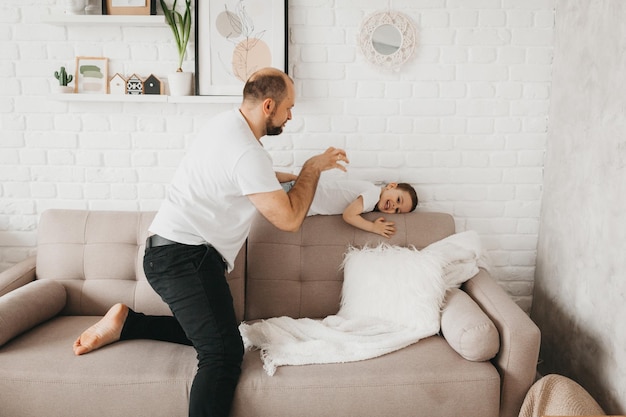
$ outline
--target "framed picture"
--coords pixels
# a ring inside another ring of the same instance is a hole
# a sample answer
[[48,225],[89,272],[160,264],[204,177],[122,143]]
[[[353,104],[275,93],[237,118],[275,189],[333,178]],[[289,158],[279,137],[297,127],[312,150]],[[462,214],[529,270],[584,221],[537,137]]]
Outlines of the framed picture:
[[75,93],[104,94],[108,94],[108,86],[109,82],[108,77],[108,58],[102,57],[76,57],[76,68],[74,80],[75,84]]
[[102,15],[156,15],[156,0],[102,0]]
[[264,1],[246,0],[210,0],[196,3],[196,90],[198,95],[241,95],[245,82],[252,73],[261,68],[270,66],[286,71],[287,64],[286,9],[286,0],[268,0]]

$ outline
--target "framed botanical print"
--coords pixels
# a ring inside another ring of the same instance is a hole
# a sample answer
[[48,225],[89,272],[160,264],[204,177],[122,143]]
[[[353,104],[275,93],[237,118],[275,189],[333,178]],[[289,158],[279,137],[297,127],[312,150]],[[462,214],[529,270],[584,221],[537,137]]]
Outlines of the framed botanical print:
[[76,57],[76,67],[74,80],[75,82],[75,93],[108,94],[108,58],[102,57]]
[[287,61],[286,26],[286,0],[210,0],[196,3],[196,89],[199,95],[241,95],[244,83],[252,73],[263,67],[274,67],[286,71]]

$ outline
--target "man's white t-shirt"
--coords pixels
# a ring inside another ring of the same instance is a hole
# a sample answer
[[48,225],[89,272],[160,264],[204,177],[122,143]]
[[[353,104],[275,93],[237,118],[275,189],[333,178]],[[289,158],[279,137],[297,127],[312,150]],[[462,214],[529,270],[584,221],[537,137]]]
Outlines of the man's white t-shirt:
[[246,195],[281,190],[274,171],[271,157],[251,131],[247,122],[237,108],[219,115],[209,121],[198,134],[182,161],[170,185],[166,197],[149,229],[153,233],[180,243],[194,245],[209,243],[221,254],[228,264],[228,269],[232,270],[235,258],[248,235],[256,209]]
[[370,182],[358,180],[328,180],[320,179],[317,186],[316,192],[311,205],[307,214],[308,216],[320,214],[325,215],[342,214],[346,207],[362,195],[363,199],[363,212],[368,212],[373,211],[380,198],[381,188]]

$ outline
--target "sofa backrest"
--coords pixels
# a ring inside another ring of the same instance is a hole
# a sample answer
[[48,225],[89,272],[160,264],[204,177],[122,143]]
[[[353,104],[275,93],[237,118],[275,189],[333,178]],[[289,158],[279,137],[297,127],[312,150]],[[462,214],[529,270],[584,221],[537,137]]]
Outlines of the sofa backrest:
[[[307,217],[297,233],[281,232],[259,215],[255,219],[247,243],[241,250],[235,262],[235,269],[227,276],[233,297],[237,319],[248,320],[286,315],[293,317],[324,317],[338,312],[343,276],[340,266],[348,246],[374,246],[382,242],[420,249],[455,232],[453,216],[442,213],[414,213],[383,216],[396,223],[397,233],[389,239],[357,229],[345,223],[340,215]],[[67,291],[67,303],[62,313],[68,315],[103,315],[114,303],[123,302],[135,310],[149,314],[172,314],[169,309],[147,282],[142,265],[148,229],[155,212],[133,212],[51,209],[43,213],[39,221],[36,274],[36,279],[53,279],[62,282]],[[381,213],[368,213],[364,216],[372,221]]]
[[[143,269],[143,256],[148,230],[155,212],[131,212],[51,209],[44,212],[39,220],[36,273],[36,279],[52,279],[62,282],[67,291],[67,303],[62,313],[68,315],[103,315],[114,303],[123,302],[135,310],[149,314],[171,315],[169,308],[153,290],[147,281]],[[245,246],[237,257],[235,269],[228,276],[238,318],[243,319]]]
[[[350,245],[357,247],[375,246],[382,242],[403,246],[412,246],[421,249],[456,232],[453,217],[443,213],[422,213],[414,212],[409,214],[384,215],[385,219],[396,223],[397,233],[389,239],[357,229],[345,223],[340,215],[307,217],[297,233],[279,231],[260,215],[255,219],[247,243],[247,262],[245,320],[251,320],[281,316],[319,318],[338,313],[343,277],[340,267],[344,254]],[[382,214],[373,212],[363,215],[371,221]]]

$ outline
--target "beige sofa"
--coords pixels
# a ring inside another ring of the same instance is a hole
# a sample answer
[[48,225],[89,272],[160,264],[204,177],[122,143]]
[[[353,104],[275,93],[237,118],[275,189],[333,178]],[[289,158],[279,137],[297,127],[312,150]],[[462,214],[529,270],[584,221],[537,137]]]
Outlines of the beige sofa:
[[[138,311],[154,314],[171,314],[146,281],[141,264],[145,238],[154,213],[63,210],[49,210],[42,214],[38,228],[37,256],[0,273],[0,415],[13,417],[28,416],[64,417],[115,416],[186,417],[188,394],[196,364],[195,353],[192,347],[146,340],[120,342],[76,358],[70,346],[81,331],[98,320],[114,302],[124,302]],[[280,367],[274,376],[266,375],[257,351],[246,352],[231,416],[377,416],[450,416],[516,417],[526,393],[534,380],[540,337],[537,327],[484,270],[463,285],[463,291],[451,292],[442,319],[443,334],[432,336],[406,348],[375,359],[351,363]],[[316,216],[307,218],[298,233],[280,232],[260,217],[255,221],[246,246],[239,252],[236,269],[228,276],[238,317],[247,321],[276,316],[321,318],[338,312],[343,277],[338,266],[348,245],[376,244],[380,238],[345,225],[340,216]],[[440,213],[413,213],[388,216],[397,223],[398,232],[388,243],[422,248],[455,232],[452,216]],[[496,356],[489,360],[480,357],[485,348],[492,349]]]

